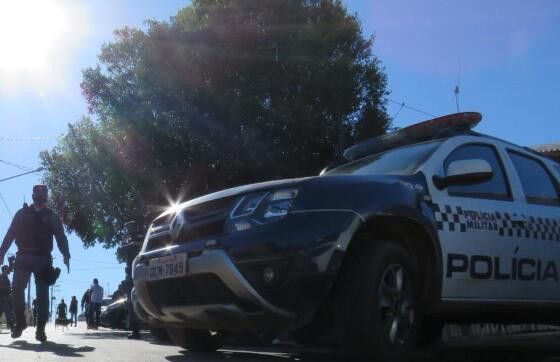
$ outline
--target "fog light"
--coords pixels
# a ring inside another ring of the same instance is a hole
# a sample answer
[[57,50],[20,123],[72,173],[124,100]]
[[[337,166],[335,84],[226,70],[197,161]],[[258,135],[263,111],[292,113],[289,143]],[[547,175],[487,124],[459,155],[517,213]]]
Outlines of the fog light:
[[266,284],[270,283],[274,280],[275,276],[275,272],[273,268],[267,267],[266,266],[263,270],[263,279]]
[[251,228],[251,224],[247,222],[239,222],[234,224],[236,231],[241,231],[246,230]]

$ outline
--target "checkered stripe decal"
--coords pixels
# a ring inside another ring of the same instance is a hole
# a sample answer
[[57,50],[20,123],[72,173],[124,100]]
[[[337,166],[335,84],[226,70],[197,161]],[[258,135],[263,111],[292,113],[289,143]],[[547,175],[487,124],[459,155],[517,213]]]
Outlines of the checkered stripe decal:
[[526,232],[525,237],[530,237],[536,239],[551,240],[560,241],[560,220],[543,218],[531,216],[527,218],[528,222],[526,224]]
[[[495,212],[492,214],[496,217],[497,231],[500,236],[517,237],[554,241],[560,241],[560,219],[553,219],[522,215],[520,217],[526,221],[523,223],[515,220],[519,215],[514,213],[509,213]],[[467,220],[464,209],[458,206],[443,205],[433,204],[434,213],[437,229],[442,231],[455,232],[467,232]]]
[[516,222],[512,220],[512,216],[517,217],[518,215],[514,213],[514,214],[495,212],[495,214],[498,226],[498,232],[500,236],[504,236],[513,237],[513,236],[522,237],[523,236],[524,228],[523,224]]
[[438,230],[454,232],[466,232],[466,221],[461,207],[454,207],[447,205],[442,205],[434,204],[434,211],[436,223],[436,226]]

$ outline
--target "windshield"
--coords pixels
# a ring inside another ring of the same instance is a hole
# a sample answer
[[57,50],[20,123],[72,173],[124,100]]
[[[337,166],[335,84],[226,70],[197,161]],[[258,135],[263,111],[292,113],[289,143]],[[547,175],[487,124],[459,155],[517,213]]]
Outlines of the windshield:
[[414,173],[431,155],[440,145],[442,141],[434,142],[424,143],[398,148],[369,156],[363,158],[334,169],[326,174],[330,175],[337,174],[375,174],[398,175],[409,175]]

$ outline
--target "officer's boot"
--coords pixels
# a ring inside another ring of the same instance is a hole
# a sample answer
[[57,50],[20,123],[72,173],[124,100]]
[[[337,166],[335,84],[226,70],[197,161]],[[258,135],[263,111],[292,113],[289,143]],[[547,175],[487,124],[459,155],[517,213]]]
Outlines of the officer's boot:
[[40,342],[44,342],[48,339],[47,338],[45,331],[45,323],[38,323],[36,329],[35,339]]
[[25,318],[17,318],[15,326],[12,328],[11,335],[12,338],[18,338],[22,335],[23,329],[24,331],[27,327],[27,324]]

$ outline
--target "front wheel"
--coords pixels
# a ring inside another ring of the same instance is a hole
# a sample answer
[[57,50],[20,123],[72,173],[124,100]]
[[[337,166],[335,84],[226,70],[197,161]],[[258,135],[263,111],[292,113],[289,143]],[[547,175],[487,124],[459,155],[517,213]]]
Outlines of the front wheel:
[[213,352],[222,347],[228,337],[228,333],[224,331],[193,330],[187,329],[182,329],[168,328],[167,331],[174,344],[193,352]]
[[364,241],[349,253],[341,276],[339,293],[337,299],[337,323],[342,342],[347,352],[358,359],[374,361],[406,361],[414,347],[417,331],[417,285],[416,281],[417,269],[414,261],[404,248],[395,243],[383,241]]
[[159,342],[163,343],[167,343],[171,342],[171,340],[168,331],[164,328],[150,327],[150,332],[153,337]]

